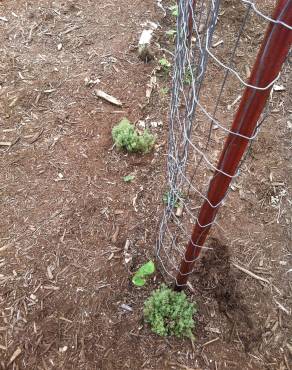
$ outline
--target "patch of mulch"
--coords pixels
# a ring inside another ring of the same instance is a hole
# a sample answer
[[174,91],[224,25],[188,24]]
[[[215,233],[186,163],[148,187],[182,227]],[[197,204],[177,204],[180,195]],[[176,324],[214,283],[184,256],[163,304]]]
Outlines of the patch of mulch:
[[234,335],[238,335],[240,339],[243,343],[246,351],[250,351],[261,339],[262,333],[258,322],[254,320],[252,311],[245,302],[245,298],[243,293],[240,289],[240,281],[234,271],[231,267],[230,254],[228,246],[220,243],[217,239],[213,239],[209,246],[211,249],[207,254],[202,257],[200,266],[198,272],[200,279],[200,290],[206,291],[216,299],[218,305],[219,311],[225,314],[231,324],[231,329],[228,335],[230,340]]

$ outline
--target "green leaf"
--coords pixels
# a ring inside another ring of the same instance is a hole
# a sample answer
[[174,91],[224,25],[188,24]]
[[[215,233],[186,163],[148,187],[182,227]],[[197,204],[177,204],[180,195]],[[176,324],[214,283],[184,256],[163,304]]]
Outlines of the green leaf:
[[169,68],[171,67],[171,63],[165,58],[163,58],[159,60],[159,63],[162,67]]
[[130,174],[125,176],[124,175],[123,180],[126,182],[132,182],[130,181],[134,180],[135,176]]
[[171,6],[170,8],[172,16],[173,16],[177,17],[178,15],[178,5],[173,5],[175,6]]
[[146,282],[145,276],[146,277],[153,274],[155,271],[155,266],[153,262],[154,261],[148,261],[148,262],[141,266],[138,270],[134,275],[132,279],[133,284],[137,286],[144,286]]
[[176,30],[172,29],[170,30],[169,30],[165,32],[167,36],[170,36],[171,37],[175,35],[176,34]]
[[160,93],[165,96],[166,95],[169,93],[169,88],[165,87],[164,87],[160,89]]
[[141,276],[147,276],[153,274],[155,271],[155,266],[153,262],[154,261],[149,261],[140,267],[138,271],[137,270],[136,275]]
[[133,284],[140,287],[145,285],[146,281],[144,278],[139,277],[135,275],[132,279]]

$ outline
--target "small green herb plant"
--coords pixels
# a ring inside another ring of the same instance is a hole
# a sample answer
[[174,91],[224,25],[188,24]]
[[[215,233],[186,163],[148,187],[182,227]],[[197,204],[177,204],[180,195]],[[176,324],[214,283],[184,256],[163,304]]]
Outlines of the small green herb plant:
[[159,65],[160,64],[162,71],[166,74],[168,74],[170,70],[171,64],[166,58],[163,58],[158,61]]
[[113,140],[117,148],[126,150],[129,152],[137,152],[148,153],[152,149],[155,142],[155,138],[152,134],[145,130],[140,134],[130,122],[127,118],[123,118],[117,125],[112,128],[112,134]]
[[133,284],[140,287],[145,285],[146,281],[146,278],[153,274],[155,271],[155,266],[153,262],[154,261],[149,261],[140,267],[136,273],[134,275],[132,279]]
[[174,5],[170,7],[171,15],[175,17],[179,16],[178,15],[178,5]]
[[134,180],[135,178],[135,176],[131,174],[127,175],[123,177],[124,182],[130,182]]
[[188,85],[191,85],[193,77],[192,76],[191,70],[188,68],[185,73],[184,78],[184,83]]
[[160,90],[161,95],[166,96],[169,92],[169,88],[167,87],[162,87]]
[[163,284],[158,289],[154,291],[144,304],[144,317],[146,322],[149,323],[153,332],[161,336],[169,336],[171,335],[179,337],[187,337],[194,340],[193,330],[195,326],[195,322],[193,317],[197,310],[194,303],[190,303],[185,293],[183,292],[175,292]]

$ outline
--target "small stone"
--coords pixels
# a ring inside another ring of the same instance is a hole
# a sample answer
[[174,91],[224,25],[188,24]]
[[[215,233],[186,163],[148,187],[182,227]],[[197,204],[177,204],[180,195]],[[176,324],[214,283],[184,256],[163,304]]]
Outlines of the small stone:
[[145,121],[141,120],[139,120],[137,124],[139,128],[145,129],[146,125]]
[[131,308],[129,305],[125,304],[121,304],[120,307],[124,310],[129,312],[133,312],[132,306]]
[[65,353],[68,349],[68,347],[66,346],[62,347],[59,347],[59,352],[61,353]]

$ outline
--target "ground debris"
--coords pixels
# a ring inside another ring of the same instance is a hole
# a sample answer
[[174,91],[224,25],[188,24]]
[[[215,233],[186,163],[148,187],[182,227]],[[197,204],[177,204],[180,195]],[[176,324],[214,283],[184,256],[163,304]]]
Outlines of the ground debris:
[[114,105],[122,107],[122,102],[116,98],[108,94],[101,90],[96,90],[94,91],[96,96]]
[[11,357],[7,365],[7,367],[9,366],[18,358],[22,351],[20,347],[18,347],[14,352]]

